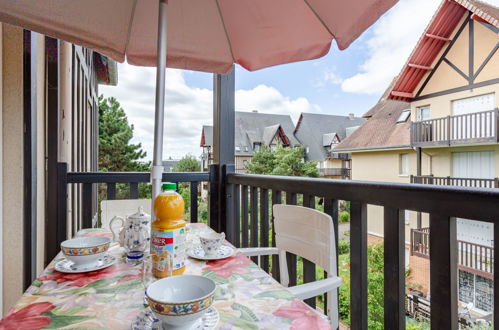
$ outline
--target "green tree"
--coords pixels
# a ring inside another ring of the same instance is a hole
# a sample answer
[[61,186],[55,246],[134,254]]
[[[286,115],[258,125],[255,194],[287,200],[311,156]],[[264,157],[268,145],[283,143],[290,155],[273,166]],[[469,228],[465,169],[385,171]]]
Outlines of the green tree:
[[[197,172],[201,171],[201,166],[197,159],[193,156],[188,154],[181,159],[176,165],[173,172]],[[185,182],[178,185],[178,191],[182,196],[184,200],[185,206],[185,217],[187,220],[190,216],[190,184]],[[201,196],[198,196],[198,215],[201,221],[206,222],[207,220],[207,202],[203,200]]]
[[199,162],[194,156],[188,154],[188,155],[184,156],[176,165],[174,169],[174,172],[197,172],[201,171],[201,167]]
[[[125,112],[118,101],[114,97],[105,98],[101,95],[99,98],[99,170],[107,172],[142,172],[149,171],[151,163],[143,160],[147,154],[142,148],[141,143],[133,144],[130,142],[133,137],[134,126],[129,123]],[[150,185],[146,183],[139,183],[139,198],[151,198],[151,193]],[[127,184],[117,184],[117,198],[127,198],[129,189]],[[105,185],[100,185],[99,190],[99,200],[105,199],[106,189]]]
[[246,164],[247,172],[253,174],[265,174],[291,176],[298,176],[319,177],[316,162],[305,161],[303,160],[304,150],[304,146],[288,148],[279,147],[274,151],[270,151],[270,149],[266,147],[255,153],[255,154],[251,161]]
[[151,165],[150,162],[141,161],[148,155],[142,148],[141,143],[135,144],[129,143],[133,137],[134,125],[129,123],[125,112],[118,101],[114,97],[105,98],[101,95],[99,98],[99,169],[102,171],[124,172],[131,171],[148,171]]

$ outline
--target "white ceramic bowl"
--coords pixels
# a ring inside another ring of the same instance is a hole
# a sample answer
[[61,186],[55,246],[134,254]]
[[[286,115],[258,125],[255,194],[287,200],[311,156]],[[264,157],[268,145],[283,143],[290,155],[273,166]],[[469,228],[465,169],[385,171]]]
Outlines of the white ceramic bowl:
[[202,276],[192,275],[177,275],[159,280],[149,285],[146,291],[149,306],[157,318],[171,327],[176,327],[181,326],[187,328],[195,323],[198,319],[202,317],[208,308],[212,305],[215,293],[216,285],[212,280]]
[[108,249],[111,241],[109,238],[101,237],[82,237],[63,241],[61,244],[61,249],[66,258],[78,265],[88,264],[96,262],[99,258],[103,256]]
[[207,255],[211,256],[216,254],[220,246],[221,246],[225,239],[225,233],[207,232],[199,234],[199,237],[201,245],[206,255]]

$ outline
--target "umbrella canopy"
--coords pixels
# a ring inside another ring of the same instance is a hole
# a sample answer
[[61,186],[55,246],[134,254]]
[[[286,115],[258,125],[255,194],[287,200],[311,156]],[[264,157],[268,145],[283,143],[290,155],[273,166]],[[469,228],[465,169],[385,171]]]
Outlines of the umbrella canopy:
[[[181,0],[169,0],[167,18],[168,34],[167,67],[226,74],[235,62],[250,71],[274,65],[322,57],[329,51],[331,41],[335,39],[340,49],[344,49],[398,0]],[[158,0],[46,0],[42,1],[24,0],[1,0],[0,5],[0,21],[20,26],[24,28],[90,48],[121,62],[126,58],[128,63],[143,66],[156,66],[158,23]]]
[[126,58],[128,63],[145,66],[157,66],[153,165],[151,171],[153,201],[159,192],[163,169],[162,164],[165,75],[165,67],[195,70],[217,73],[227,73],[236,62],[250,71],[274,65],[322,57],[329,51],[331,41],[335,38],[340,49],[344,49],[382,14],[397,2],[397,0],[176,0],[48,0],[41,1],[25,0],[0,0],[0,21],[64,40],[90,48],[121,62]]

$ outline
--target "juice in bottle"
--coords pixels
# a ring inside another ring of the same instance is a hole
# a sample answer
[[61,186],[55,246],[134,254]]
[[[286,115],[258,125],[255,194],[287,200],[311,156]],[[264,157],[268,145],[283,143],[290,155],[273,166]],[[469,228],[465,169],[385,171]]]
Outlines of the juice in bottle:
[[[184,211],[184,201],[181,195],[176,192],[176,183],[165,183],[162,187],[162,192],[156,198],[154,202],[154,212],[155,218],[151,225],[151,243],[152,269],[153,275],[158,278],[162,278],[169,275],[169,267],[172,266],[171,275],[179,275],[183,273],[185,269],[186,247],[186,223],[183,219]],[[169,256],[171,263],[169,266]]]

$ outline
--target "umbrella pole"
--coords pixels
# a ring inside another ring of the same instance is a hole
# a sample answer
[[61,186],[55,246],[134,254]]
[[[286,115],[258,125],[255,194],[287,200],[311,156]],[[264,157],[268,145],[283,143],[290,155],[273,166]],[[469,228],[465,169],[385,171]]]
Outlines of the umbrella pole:
[[[154,138],[153,163],[151,172],[152,186],[152,203],[154,203],[154,199],[160,192],[162,179],[163,167],[162,163],[163,141],[164,117],[165,91],[165,77],[167,50],[167,0],[159,0],[158,34],[157,47],[157,66],[156,81],[155,104],[155,115]],[[154,208],[152,207],[151,211],[153,212]]]

